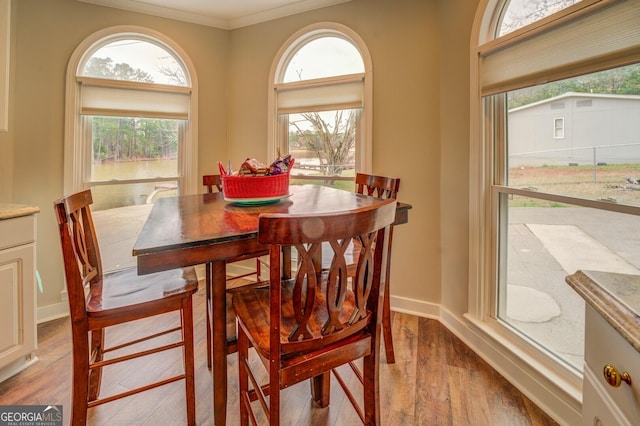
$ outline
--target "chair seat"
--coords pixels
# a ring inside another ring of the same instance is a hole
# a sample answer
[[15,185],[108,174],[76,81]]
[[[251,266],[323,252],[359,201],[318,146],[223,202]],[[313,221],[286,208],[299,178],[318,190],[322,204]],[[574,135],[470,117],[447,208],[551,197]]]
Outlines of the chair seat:
[[[154,303],[160,299],[166,299],[188,297],[198,290],[198,280],[194,267],[187,268],[177,269],[145,275],[138,275],[136,268],[130,268],[110,273],[104,275],[102,280],[95,284],[87,298],[87,313],[89,317],[96,317],[110,315],[117,310],[125,310],[134,314],[138,311],[143,311],[146,304]],[[141,317],[147,315],[140,313]]]
[[[238,289],[233,292],[232,303],[236,314],[245,326],[251,339],[252,344],[263,357],[268,357],[269,349],[270,312],[269,283],[265,281],[264,285]],[[324,291],[317,291],[314,307],[309,322],[309,328],[314,338],[297,342],[290,342],[289,337],[296,326],[292,298],[294,283],[293,279],[282,283],[282,319],[280,332],[283,356],[292,352],[298,354],[302,351],[307,351],[315,349],[316,344],[321,342],[323,346],[329,344],[328,339],[322,335],[322,330],[328,318]],[[346,290],[345,301],[339,317],[341,323],[347,322],[356,306],[354,293],[350,290]],[[332,335],[330,340],[335,341],[345,339],[361,330],[363,328],[346,327],[343,331]]]

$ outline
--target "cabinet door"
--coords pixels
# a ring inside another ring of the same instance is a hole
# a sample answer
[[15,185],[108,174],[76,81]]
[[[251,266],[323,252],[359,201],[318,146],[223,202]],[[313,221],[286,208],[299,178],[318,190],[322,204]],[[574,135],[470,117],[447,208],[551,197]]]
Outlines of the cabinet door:
[[32,353],[36,347],[35,316],[35,278],[34,273],[35,243],[5,249],[0,251],[0,368],[8,364]]

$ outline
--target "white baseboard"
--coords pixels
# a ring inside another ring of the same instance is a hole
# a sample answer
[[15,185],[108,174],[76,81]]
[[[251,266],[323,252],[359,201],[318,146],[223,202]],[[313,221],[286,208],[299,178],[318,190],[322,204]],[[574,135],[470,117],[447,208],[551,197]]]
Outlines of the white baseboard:
[[1,368],[0,369],[0,383],[16,374],[37,362],[39,360],[37,356],[35,356],[35,352],[30,355],[31,356],[26,356],[15,361]]
[[58,303],[37,308],[37,324],[43,323],[64,317],[69,315],[68,305],[67,301]]
[[411,315],[439,320],[440,309],[439,305],[424,301],[391,295],[390,300],[391,309],[394,311]]

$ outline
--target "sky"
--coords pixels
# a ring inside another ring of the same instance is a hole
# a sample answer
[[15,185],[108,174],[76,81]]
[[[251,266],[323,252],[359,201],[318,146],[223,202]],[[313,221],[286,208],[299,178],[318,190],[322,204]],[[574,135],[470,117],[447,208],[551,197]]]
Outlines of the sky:
[[173,68],[180,66],[174,57],[165,50],[154,44],[145,41],[137,40],[120,40],[108,44],[98,49],[92,56],[103,58],[111,58],[114,64],[119,63],[127,63],[133,68],[138,68],[146,72],[153,77],[155,83],[176,85],[175,81],[171,81],[167,76],[158,71],[161,66]]

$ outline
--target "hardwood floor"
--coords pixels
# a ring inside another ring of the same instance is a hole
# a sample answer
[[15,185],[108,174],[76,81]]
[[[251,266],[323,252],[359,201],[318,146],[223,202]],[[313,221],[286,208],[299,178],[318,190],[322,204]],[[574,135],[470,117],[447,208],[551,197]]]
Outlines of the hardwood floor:
[[[382,425],[556,425],[554,421],[511,385],[437,321],[394,312],[393,324],[396,364],[388,365],[384,361],[380,364]],[[29,405],[36,404],[63,405],[65,424],[69,422],[71,382],[70,322],[67,318],[38,325],[39,345],[38,352],[39,362],[24,371],[0,384],[0,405],[16,404]],[[90,409],[89,425],[181,425],[186,423],[183,381]],[[301,383],[285,391],[282,410],[286,425],[360,425],[359,419],[333,378],[330,407],[322,409],[311,405],[308,383]],[[104,375],[102,393],[106,395],[144,379],[159,377],[182,368],[179,353],[154,354],[150,359],[132,361],[126,366],[111,367]],[[204,310],[204,292],[202,288],[195,296],[197,421],[199,425],[212,425],[212,377],[206,366]],[[228,425],[238,425],[237,386],[237,359],[235,354],[228,357],[229,369],[229,386]],[[106,334],[109,343],[153,325],[150,320],[138,324],[119,327]],[[179,321],[177,316],[163,316],[162,321]]]

